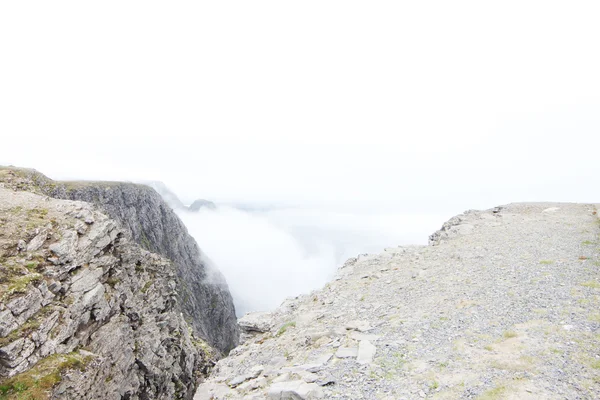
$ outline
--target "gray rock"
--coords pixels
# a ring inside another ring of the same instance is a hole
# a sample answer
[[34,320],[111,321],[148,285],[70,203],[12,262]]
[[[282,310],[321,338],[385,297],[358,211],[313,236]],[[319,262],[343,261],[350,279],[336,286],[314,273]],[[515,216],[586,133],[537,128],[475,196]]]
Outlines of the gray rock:
[[245,332],[250,333],[264,333],[270,331],[273,327],[272,315],[267,312],[254,312],[252,313],[248,313],[238,320],[239,327]]
[[[130,238],[130,232],[86,203],[53,199],[26,192],[0,188],[0,207],[48,210],[49,229],[48,238],[59,238],[58,242],[40,241],[38,251],[54,260],[53,264],[43,263],[39,278],[23,267],[23,274],[31,274],[31,283],[23,289],[25,293],[7,303],[0,303],[0,335],[5,337],[27,321],[27,327],[13,340],[0,348],[0,380],[26,371],[46,357],[68,353],[73,357],[87,358],[83,370],[76,369],[62,375],[62,380],[49,394],[50,398],[73,399],[101,399],[138,398],[167,399],[178,398],[191,399],[200,376],[208,370],[219,351],[202,341],[185,319],[183,306],[178,300],[178,266],[165,257],[144,250]],[[19,226],[18,214],[10,213],[1,228],[3,234],[18,235],[19,231],[10,228]],[[76,231],[72,229],[78,220],[86,223],[87,229]],[[219,304],[218,296],[214,301],[215,306]],[[217,325],[216,331],[226,328]]]
[[360,321],[356,320],[354,321],[350,321],[346,323],[345,328],[348,330],[354,330],[362,332],[368,331],[372,329],[371,325],[366,321]]
[[42,229],[41,232],[36,235],[27,245],[26,250],[31,252],[36,251],[40,248],[41,248],[47,239],[48,233],[47,229]]
[[376,347],[367,340],[363,340],[359,342],[357,358],[357,362],[361,364],[368,364],[372,362],[376,352]]
[[196,212],[203,208],[208,209],[216,209],[216,205],[212,202],[207,200],[201,199],[196,199],[188,208],[188,210],[191,211]]
[[233,388],[241,384],[246,381],[254,379],[258,377],[264,369],[264,367],[262,366],[256,366],[252,368],[251,368],[249,372],[249,373],[235,377],[235,378],[228,382],[228,385]]
[[77,274],[73,276],[70,289],[73,292],[86,292],[90,290],[100,282],[100,279],[105,272],[100,268],[94,269],[86,268],[82,268]]
[[7,308],[11,310],[12,314],[19,317],[23,322],[28,319],[31,315],[35,314],[42,306],[42,296],[40,291],[36,288],[32,288],[27,294],[21,297],[15,299],[11,301],[7,304]]
[[19,326],[18,322],[9,309],[0,312],[0,337],[5,337]]
[[[148,186],[129,183],[111,182],[81,182],[69,183],[53,182],[46,178],[37,177],[44,193],[55,198],[85,201],[96,205],[119,223],[133,240],[148,250],[164,256],[172,261],[176,267],[177,297],[185,315],[191,322],[195,333],[225,354],[239,343],[239,330],[232,299],[226,282],[223,276],[202,252],[181,221],[157,191]],[[108,242],[97,240],[93,248],[89,248],[92,256],[103,250],[102,246]],[[107,230],[112,238],[116,231],[111,231],[110,227],[101,227],[98,236],[105,239]],[[81,214],[86,223],[93,223],[93,217]],[[96,220],[89,230],[98,229]],[[68,250],[66,246],[55,249],[61,252]],[[159,191],[165,194],[159,186],[151,183]],[[95,241],[90,231],[89,237]]]
[[335,356],[339,358],[350,358],[357,357],[358,352],[358,348],[351,348],[339,347],[337,351],[336,352]]
[[323,397],[323,393],[319,386],[313,383],[307,383],[301,380],[282,382],[273,384],[268,391],[268,398],[271,400],[294,400],[317,399]]

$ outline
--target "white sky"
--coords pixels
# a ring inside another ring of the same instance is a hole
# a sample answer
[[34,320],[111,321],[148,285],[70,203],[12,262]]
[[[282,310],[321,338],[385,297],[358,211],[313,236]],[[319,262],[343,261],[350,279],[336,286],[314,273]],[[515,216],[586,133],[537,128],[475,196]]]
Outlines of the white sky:
[[418,1],[299,1],[198,1],[0,2],[0,163],[33,167],[55,178],[162,180],[188,201],[198,196],[216,200],[304,203],[338,206],[414,210],[488,208],[498,204],[529,200],[599,202],[600,95],[600,3],[596,1]]

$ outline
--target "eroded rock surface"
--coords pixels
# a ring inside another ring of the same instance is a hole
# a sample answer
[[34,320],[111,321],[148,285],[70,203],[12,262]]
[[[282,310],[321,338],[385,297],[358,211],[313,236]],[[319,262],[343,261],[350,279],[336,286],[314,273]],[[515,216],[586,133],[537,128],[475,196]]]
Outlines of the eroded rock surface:
[[64,399],[161,399],[192,398],[199,380],[213,364],[219,352],[195,334],[191,324],[186,321],[179,290],[179,274],[177,266],[169,259],[141,248],[131,237],[131,232],[116,221],[86,202],[55,199],[28,192],[28,182],[0,168],[0,383],[5,390],[27,396],[27,390],[41,390],[35,395]]
[[[181,221],[159,194],[149,186],[130,183],[114,182],[63,182],[53,181],[32,169],[4,169],[14,174],[5,179],[5,184],[15,190],[27,190],[57,198],[83,201],[93,204],[117,222],[120,226],[133,240],[147,250],[161,255],[172,261],[176,268],[174,280],[177,286],[177,295],[185,317],[191,324],[196,334],[225,354],[238,343],[239,334],[233,301],[226,282],[221,273],[211,265],[210,261],[202,252]],[[77,226],[73,227],[78,235],[92,222],[91,211],[83,210]],[[164,192],[165,188],[158,183],[154,183],[154,187]],[[36,246],[43,239],[43,235],[31,245]],[[58,247],[57,257],[66,257]]]

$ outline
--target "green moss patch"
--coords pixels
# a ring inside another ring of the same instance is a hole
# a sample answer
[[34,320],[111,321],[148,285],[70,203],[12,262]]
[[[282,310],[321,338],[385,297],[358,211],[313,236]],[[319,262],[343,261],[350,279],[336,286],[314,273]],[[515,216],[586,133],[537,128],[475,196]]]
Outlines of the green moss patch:
[[52,388],[62,381],[62,373],[68,370],[77,370],[84,371],[87,365],[93,357],[80,355],[77,351],[69,354],[62,355],[56,354],[48,357],[40,361],[32,368],[25,372],[16,375],[10,378],[0,381],[0,400],[25,400],[33,399],[40,400],[49,399]]

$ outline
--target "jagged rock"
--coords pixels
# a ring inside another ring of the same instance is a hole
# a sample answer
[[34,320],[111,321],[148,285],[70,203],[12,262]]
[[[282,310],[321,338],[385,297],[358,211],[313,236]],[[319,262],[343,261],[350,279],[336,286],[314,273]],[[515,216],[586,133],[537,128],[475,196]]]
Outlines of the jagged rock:
[[[130,183],[110,182],[54,182],[44,177],[37,176],[38,185],[44,194],[57,198],[85,201],[96,205],[118,223],[132,239],[146,249],[159,254],[171,260],[176,268],[177,296],[185,315],[190,321],[196,334],[224,353],[228,352],[239,343],[239,329],[237,324],[233,302],[225,279],[218,269],[210,265],[210,261],[202,252],[172,208],[180,208],[178,201],[171,200],[171,206],[165,202],[157,190],[167,198],[163,186],[156,182],[149,183],[152,187]],[[99,237],[105,237],[106,232],[111,232],[111,240],[116,231],[114,226],[99,226],[99,222],[82,211],[78,215],[90,224],[90,230],[98,233]],[[108,242],[97,241],[93,247],[89,247],[92,257],[99,253]],[[95,240],[92,233],[88,233],[89,240]],[[106,224],[114,224],[113,220]]]
[[9,309],[0,312],[0,337],[5,337],[11,332],[16,329],[19,325],[16,319],[13,315]]
[[100,282],[100,278],[103,276],[104,272],[101,268],[92,269],[88,268],[82,268],[79,272],[72,277],[71,282],[70,290],[73,292],[87,292],[90,290]]
[[41,308],[42,298],[41,292],[36,288],[35,287],[24,296],[20,297],[13,300],[6,305],[15,317],[20,316],[21,319],[25,320],[35,313]]
[[27,244],[26,249],[27,251],[32,252],[37,251],[44,243],[47,239],[48,233],[47,229],[42,229],[40,233],[38,234]]
[[[68,354],[79,359],[89,358],[81,368],[60,373],[61,382],[52,388],[51,398],[74,399],[150,398],[155,399],[192,398],[198,379],[213,363],[208,359],[219,353],[194,335],[182,312],[182,304],[178,302],[177,266],[167,258],[146,251],[131,240],[130,233],[116,222],[87,203],[53,199],[26,192],[0,188],[0,212],[4,218],[0,238],[0,257],[13,255],[4,251],[25,234],[19,227],[19,213],[9,210],[20,208],[39,219],[44,228],[36,227],[37,233],[20,255],[24,260],[37,260],[26,267],[24,261],[13,259],[12,274],[0,280],[0,289],[4,300],[0,304],[0,336],[3,340],[0,350],[0,380],[26,372],[41,361]],[[78,221],[85,222],[87,229],[72,230]]]
[[77,232],[68,230],[68,231],[63,232],[61,241],[50,245],[49,250],[53,252],[56,256],[58,258],[57,263],[64,264],[70,261],[72,261],[75,256],[76,249],[78,238]]
[[21,239],[22,240],[19,240],[17,244],[17,248],[19,251],[23,251],[26,250],[27,246],[25,241]]

